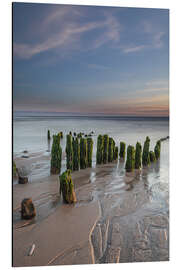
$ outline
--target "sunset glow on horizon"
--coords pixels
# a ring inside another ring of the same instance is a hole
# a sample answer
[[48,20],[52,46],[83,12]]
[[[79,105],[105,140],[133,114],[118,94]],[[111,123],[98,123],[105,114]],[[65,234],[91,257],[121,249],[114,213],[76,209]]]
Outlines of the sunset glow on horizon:
[[169,11],[165,9],[156,9],[104,7],[61,5],[22,3],[13,3],[13,103],[14,111],[55,112],[69,113],[139,116],[169,116]]

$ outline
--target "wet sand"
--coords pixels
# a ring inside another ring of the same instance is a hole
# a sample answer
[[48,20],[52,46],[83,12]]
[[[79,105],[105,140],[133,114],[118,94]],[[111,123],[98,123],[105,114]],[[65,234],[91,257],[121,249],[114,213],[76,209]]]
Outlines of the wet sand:
[[[17,184],[16,178],[14,181],[13,190],[13,266],[57,265],[99,263],[111,263],[126,262],[167,261],[169,258],[169,224],[168,183],[159,181],[159,169],[160,165],[158,162],[148,168],[141,171],[136,171],[132,174],[125,174],[123,162],[113,163],[79,171],[72,174],[73,179],[78,202],[73,205],[64,205],[59,195],[59,181],[57,175],[49,176],[49,169],[50,156],[41,153],[36,154],[38,155],[30,154],[29,158],[15,157],[17,167],[25,166],[29,172],[29,183],[23,185]],[[20,217],[20,202],[27,197],[31,197],[36,207],[37,215],[33,221],[23,221]],[[28,256],[29,251],[34,243],[35,249],[32,256]]]

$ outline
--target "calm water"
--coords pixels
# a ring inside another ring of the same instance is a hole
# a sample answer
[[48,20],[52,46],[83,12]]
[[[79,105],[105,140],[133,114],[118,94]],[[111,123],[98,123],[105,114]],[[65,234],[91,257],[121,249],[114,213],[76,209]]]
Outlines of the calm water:
[[[94,140],[93,155],[93,168],[96,164],[96,146],[97,136],[100,134],[109,134],[109,136],[113,137],[118,147],[120,140],[125,141],[127,145],[130,144],[135,145],[137,141],[143,143],[147,135],[151,138],[150,149],[154,149],[155,144],[158,139],[165,137],[169,135],[169,123],[168,119],[160,118],[150,118],[146,119],[142,118],[120,118],[92,117],[90,118],[84,117],[19,117],[14,119],[13,125],[14,129],[13,143],[14,155],[21,156],[23,151],[26,150],[31,154],[36,152],[43,151],[45,155],[50,155],[46,152],[48,148],[47,135],[47,130],[49,129],[52,135],[61,131],[65,134],[69,133],[69,131],[78,133],[79,132],[83,132],[87,134],[94,130],[93,142]],[[161,152],[160,168],[161,172],[161,178],[168,181],[169,163],[169,140],[163,142]],[[38,173],[39,177],[50,174],[50,166],[49,161],[45,161],[42,165],[42,169],[38,171],[35,170],[37,166],[33,167],[32,176],[32,180]],[[61,141],[62,150],[65,151],[66,139],[66,135]],[[62,162],[62,171],[64,171],[66,166],[64,159]]]
[[[113,137],[118,146],[121,140],[126,142],[128,144],[133,144],[135,145],[138,140],[143,143],[147,135],[151,138],[151,146],[153,150],[154,145],[157,140],[168,135],[169,135],[169,121],[166,119],[157,118],[159,119],[150,118],[146,119],[140,118],[103,118],[99,117],[95,118],[76,117],[78,118],[64,117],[19,117],[14,119],[13,126],[14,135],[13,138],[13,152],[16,154],[20,153],[25,150],[27,150],[31,153],[32,152],[46,151],[48,147],[47,142],[47,131],[49,128],[52,135],[61,131],[66,135],[70,131],[78,133],[79,132],[83,132],[87,134],[94,130],[95,135],[93,136],[95,149],[97,136],[99,134],[109,134],[109,136]],[[65,135],[64,138],[61,142],[62,148],[65,149]],[[94,155],[95,157],[95,150]]]

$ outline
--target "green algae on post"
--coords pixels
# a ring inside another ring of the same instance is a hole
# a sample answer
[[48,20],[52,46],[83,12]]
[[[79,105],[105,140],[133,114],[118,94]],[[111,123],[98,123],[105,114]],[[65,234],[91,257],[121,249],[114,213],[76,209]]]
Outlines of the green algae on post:
[[93,146],[93,142],[92,138],[87,138],[87,167],[92,167],[92,160]]
[[108,155],[108,162],[112,162],[113,160],[114,154],[113,156],[114,152],[114,142],[113,138],[109,138],[109,142]]
[[62,151],[60,144],[60,139],[58,135],[53,135],[53,142],[51,152],[51,173],[54,174],[59,174],[61,169],[61,165]]
[[142,161],[143,166],[148,166],[150,163],[149,149],[150,145],[150,140],[148,136],[147,136],[145,141],[144,144],[143,148]]
[[98,164],[102,164],[103,150],[103,136],[101,135],[99,135],[97,139],[97,145],[96,160],[97,165]]
[[140,169],[142,164],[142,160],[141,162],[142,158],[142,147],[140,143],[138,141],[136,144],[135,159],[135,169]]
[[14,160],[13,163],[13,177],[16,177],[17,175],[17,170],[16,165]]
[[84,169],[87,168],[87,140],[85,138],[81,138],[80,141],[80,169]]
[[69,133],[66,137],[66,168],[72,170],[73,170],[73,150],[72,141],[72,137]]
[[50,134],[50,130],[48,130],[47,135],[47,139],[50,140],[51,138]]
[[119,155],[120,159],[125,159],[126,150],[126,146],[125,142],[120,142],[120,150]]
[[80,162],[80,147],[78,138],[76,137],[77,138],[73,138],[72,144],[73,148],[73,171],[78,170],[79,170]]
[[71,171],[69,170],[67,170],[59,176],[60,184],[60,190],[59,188],[60,195],[60,197],[62,193],[64,203],[65,202],[69,204],[77,202],[75,193],[74,188],[74,186],[71,175]]
[[102,158],[103,164],[106,164],[108,161],[108,157],[109,143],[109,138],[107,134],[106,133],[103,137],[103,149]]
[[159,141],[161,140],[157,141],[154,149],[155,156],[157,160],[160,158],[161,145],[161,141]]
[[114,149],[114,154],[113,159],[116,160],[118,159],[118,147],[116,145]]
[[150,162],[155,162],[156,161],[156,157],[154,152],[152,151],[150,151],[149,154],[150,158]]
[[125,166],[126,172],[132,172],[134,170],[135,166],[135,151],[134,146],[129,145],[127,149],[127,158]]
[[61,139],[63,138],[63,132],[61,132],[63,131],[59,132],[59,134],[58,134]]

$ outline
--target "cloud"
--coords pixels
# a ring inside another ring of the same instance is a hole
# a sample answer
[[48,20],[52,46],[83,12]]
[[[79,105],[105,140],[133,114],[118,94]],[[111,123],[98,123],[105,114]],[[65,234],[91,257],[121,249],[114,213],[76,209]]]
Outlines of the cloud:
[[36,45],[20,44],[14,43],[13,47],[14,53],[14,55],[23,58],[27,59],[32,57],[34,55],[59,47],[63,47],[69,44],[70,43],[80,35],[84,33],[103,26],[101,25],[103,24],[96,22],[92,22],[94,23],[88,23],[84,25],[80,26],[75,24],[69,24],[65,27],[64,27],[62,31],[51,36],[43,42],[35,44]]
[[94,41],[93,48],[98,48],[107,43],[110,41],[115,42],[113,43],[118,43],[120,39],[120,33],[122,30],[122,26],[119,22],[112,14],[104,13],[105,19],[105,21],[104,26],[106,27],[106,31],[102,34]]
[[[86,48],[86,50],[98,48],[102,46],[106,43],[110,41],[115,42],[119,42],[120,30],[120,26],[118,22],[112,14],[105,13],[101,16],[101,20],[97,20],[92,22],[88,22],[84,23],[78,21],[81,14],[77,8],[62,7],[61,9],[54,10],[50,12],[38,26],[37,32],[38,30],[41,37],[43,33],[44,37],[39,40],[35,44],[21,43],[14,42],[13,49],[14,55],[20,58],[28,59],[37,54],[51,50],[56,48],[67,49],[71,47],[71,50],[76,47],[78,48],[81,47]],[[82,39],[83,35],[87,33],[99,29],[101,29],[102,34],[96,35],[93,36],[92,40],[89,40],[89,44],[86,46],[81,46]]]
[[137,52],[142,50],[147,47],[144,45],[140,45],[138,46],[131,47],[127,48],[124,48],[123,51],[124,53],[128,53]]

